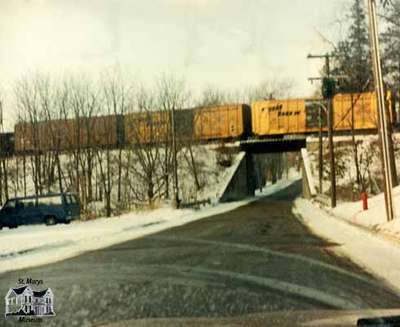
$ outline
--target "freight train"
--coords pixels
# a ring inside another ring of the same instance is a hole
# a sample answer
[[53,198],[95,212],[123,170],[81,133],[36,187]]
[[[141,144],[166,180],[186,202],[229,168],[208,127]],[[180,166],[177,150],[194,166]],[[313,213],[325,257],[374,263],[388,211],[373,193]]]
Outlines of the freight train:
[[[321,112],[322,130],[327,132],[327,126],[326,103],[316,99],[291,99],[289,100],[278,100],[258,101],[252,104],[252,129],[253,135],[260,136],[277,136],[287,134],[305,134],[314,133],[319,131],[319,116]],[[356,130],[372,130],[377,128],[378,124],[378,116],[376,92],[365,92],[367,93],[349,94],[337,94],[333,99],[333,129],[337,132],[348,131],[353,128]],[[386,97],[386,106],[390,114],[391,121],[395,122],[394,98],[392,92],[387,92]]]
[[[282,137],[289,134],[311,134],[319,131],[321,121],[323,131],[327,131],[326,120],[326,105],[319,99],[301,99],[273,100],[256,101],[250,106],[246,104],[238,104],[200,107],[175,111],[176,132],[180,140],[190,140],[196,142],[203,142],[223,140],[238,140],[252,138]],[[6,155],[29,153],[36,151],[71,151],[75,149],[92,147],[105,148],[116,148],[133,145],[147,145],[168,142],[171,130],[171,116],[169,112],[162,111],[130,113],[123,115],[110,115],[76,119],[55,120],[44,122],[31,123],[23,122],[15,125],[14,133],[6,133],[0,134],[0,140],[1,154]],[[334,131],[365,130],[372,130],[377,128],[377,116],[376,94],[372,92],[353,94],[338,94],[333,99]],[[387,92],[386,103],[392,122],[396,122],[392,92]]]

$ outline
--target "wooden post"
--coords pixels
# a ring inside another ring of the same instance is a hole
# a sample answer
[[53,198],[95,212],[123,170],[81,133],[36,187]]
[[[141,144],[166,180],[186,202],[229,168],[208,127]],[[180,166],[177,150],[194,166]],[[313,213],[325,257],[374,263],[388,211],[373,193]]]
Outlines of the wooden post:
[[336,207],[336,180],[335,163],[334,152],[333,131],[333,119],[334,117],[333,112],[332,99],[328,99],[328,130],[329,146],[330,168],[331,190],[331,206],[332,208]]

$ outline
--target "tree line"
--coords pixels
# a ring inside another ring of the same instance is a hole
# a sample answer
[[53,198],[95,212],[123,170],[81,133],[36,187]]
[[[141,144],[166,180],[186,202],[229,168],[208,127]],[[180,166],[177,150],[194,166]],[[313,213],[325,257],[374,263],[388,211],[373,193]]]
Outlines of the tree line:
[[[343,33],[336,42],[329,41],[333,48],[331,52],[332,58],[331,75],[336,77],[336,93],[353,93],[352,101],[351,116],[355,117],[354,108],[358,98],[354,93],[369,92],[374,91],[373,69],[371,55],[367,2],[363,0],[352,0],[348,8],[335,23],[339,23]],[[381,54],[385,88],[391,91],[396,102],[398,101],[400,86],[400,0],[391,0],[384,6],[379,6],[379,11]],[[365,176],[370,174],[371,164],[366,162],[365,154],[360,151],[360,141],[356,141],[354,126],[351,130],[353,159],[356,172],[356,188],[359,193],[373,188],[372,183]],[[391,154],[394,163],[396,148],[395,141],[391,139]],[[395,164],[393,167],[393,183],[397,186],[397,176]],[[375,148],[374,153],[378,153],[378,143],[374,142]],[[391,127],[389,132],[393,133]],[[353,124],[354,119],[350,119]]]
[[[374,90],[368,20],[366,1],[362,0],[352,0],[351,6],[347,12],[343,13],[339,23],[344,26],[344,32],[337,42],[330,42],[333,46],[334,63],[331,75],[338,76],[337,92],[345,93],[371,91]],[[385,7],[381,6],[379,15],[380,23],[381,54],[385,85],[389,89],[400,90],[400,0],[391,0]]]
[[[15,83],[13,95],[18,122],[32,126],[32,133],[25,135],[35,150],[9,158],[1,156],[0,171],[0,202],[4,203],[7,198],[14,196],[41,195],[46,193],[71,191],[79,194],[84,210],[90,211],[92,205],[105,204],[102,214],[109,216],[135,206],[152,205],[159,200],[172,200],[173,153],[170,124],[166,123],[172,110],[180,111],[191,107],[242,102],[268,98],[290,88],[291,83],[287,81],[271,81],[240,91],[222,91],[209,86],[195,98],[183,80],[164,74],[150,86],[125,80],[120,74],[113,73],[102,76],[98,81],[73,77],[57,80],[41,74],[23,77]],[[192,139],[187,137],[185,126],[192,125],[187,115],[188,121],[179,121],[176,130],[180,197],[186,198],[201,191],[207,183],[207,172]],[[96,146],[95,137],[100,134],[105,143],[112,143],[115,132],[115,121],[111,119],[91,119],[100,116],[118,116],[133,112],[141,114],[140,122],[134,119],[129,120],[129,137],[132,141],[124,146],[115,148]],[[52,146],[51,150],[42,150],[43,137]],[[52,122],[65,122],[65,130],[59,130],[60,126]],[[66,141],[70,143],[70,151],[62,151]],[[73,128],[68,127],[70,121],[74,121]],[[146,142],[142,141],[145,134]]]

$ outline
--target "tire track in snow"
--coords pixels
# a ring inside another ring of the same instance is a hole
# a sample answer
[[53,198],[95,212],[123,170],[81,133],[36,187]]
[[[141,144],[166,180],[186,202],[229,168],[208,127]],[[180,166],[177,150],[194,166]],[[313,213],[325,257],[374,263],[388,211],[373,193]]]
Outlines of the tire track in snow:
[[310,258],[305,257],[300,255],[281,252],[255,246],[243,244],[225,242],[200,239],[192,238],[178,237],[156,236],[150,236],[150,238],[161,240],[176,242],[182,241],[184,242],[227,247],[235,248],[237,249],[263,253],[287,259],[291,259],[301,261],[310,265],[311,266],[323,268],[361,281],[372,285],[378,287],[382,288],[382,285],[375,281],[369,278],[365,277],[335,266]]
[[276,279],[245,274],[222,270],[218,270],[180,265],[148,265],[151,266],[156,266],[163,269],[167,268],[173,270],[180,272],[185,271],[186,273],[191,272],[209,275],[227,277],[261,286],[270,289],[286,293],[322,303],[331,307],[348,310],[361,308],[360,306],[343,298],[333,295],[311,288],[292,283],[287,282]]

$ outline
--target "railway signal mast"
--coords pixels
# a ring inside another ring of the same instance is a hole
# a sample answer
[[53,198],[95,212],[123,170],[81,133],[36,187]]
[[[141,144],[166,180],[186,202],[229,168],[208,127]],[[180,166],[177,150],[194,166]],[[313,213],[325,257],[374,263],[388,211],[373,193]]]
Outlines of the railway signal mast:
[[[392,175],[392,158],[390,154],[388,126],[387,115],[386,116],[385,101],[383,79],[382,74],[381,61],[379,49],[379,40],[376,9],[376,0],[368,0],[369,25],[370,31],[370,38],[372,53],[373,69],[375,86],[377,94],[377,100],[379,115],[379,130],[381,142],[383,164],[385,200],[387,219],[389,221],[394,220],[395,214],[392,191],[393,184]],[[385,0],[381,1],[384,6],[391,1]]]

